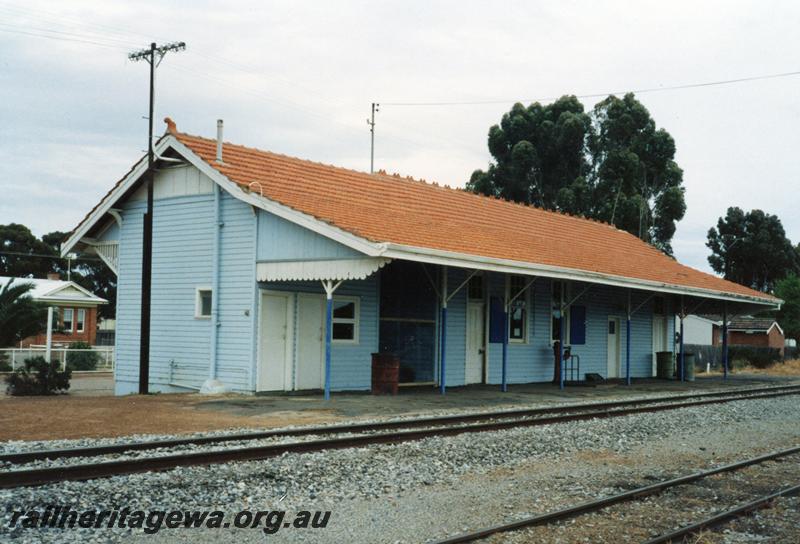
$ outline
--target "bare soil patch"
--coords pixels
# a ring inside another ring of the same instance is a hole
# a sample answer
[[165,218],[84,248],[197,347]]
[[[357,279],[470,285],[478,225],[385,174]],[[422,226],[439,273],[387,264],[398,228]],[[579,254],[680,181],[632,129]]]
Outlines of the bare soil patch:
[[191,394],[166,394],[153,396],[89,397],[56,396],[50,397],[0,397],[0,440],[37,440],[74,439],[90,437],[112,437],[136,434],[177,434],[246,427],[277,427],[289,425],[324,423],[339,419],[335,414],[323,411],[278,411],[248,415],[220,411],[203,405],[209,401],[208,397]]

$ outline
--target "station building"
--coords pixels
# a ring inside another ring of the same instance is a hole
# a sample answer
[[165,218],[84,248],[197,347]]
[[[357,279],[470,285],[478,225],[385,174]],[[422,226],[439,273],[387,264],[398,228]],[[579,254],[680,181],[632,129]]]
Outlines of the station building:
[[[150,391],[193,391],[210,382],[240,392],[310,390],[341,391],[370,389],[372,353],[391,352],[400,358],[400,381],[444,388],[479,383],[498,385],[584,379],[588,373],[605,378],[653,377],[657,352],[675,351],[675,315],[703,312],[736,315],[779,306],[778,299],[681,264],[636,237],[610,225],[381,172],[368,174],[290,157],[181,132],[167,119],[167,130],[154,146],[150,331],[147,382]],[[61,248],[64,254],[75,250],[97,252],[118,276],[115,392],[120,395],[140,391],[143,231],[149,192],[147,158],[143,156],[85,217]],[[569,350],[561,371],[555,371],[556,354]]]

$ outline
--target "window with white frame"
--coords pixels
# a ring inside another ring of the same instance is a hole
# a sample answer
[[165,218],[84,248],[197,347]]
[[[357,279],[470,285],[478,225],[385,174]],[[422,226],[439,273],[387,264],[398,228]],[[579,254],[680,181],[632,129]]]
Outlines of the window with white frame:
[[85,330],[86,309],[77,309],[76,332],[79,333],[83,333]]
[[73,330],[73,326],[74,312],[72,308],[63,308],[62,311],[62,329],[65,334],[71,334]]
[[212,288],[196,288],[196,298],[195,317],[203,319],[211,317],[212,309]]
[[529,307],[530,299],[529,294],[530,288],[526,289],[526,285],[530,280],[523,276],[509,276],[509,299],[514,298],[509,309],[509,342],[524,343],[528,341],[528,325]]
[[354,344],[358,343],[359,313],[359,299],[354,297],[334,297],[333,302],[332,341],[338,343],[343,343]]

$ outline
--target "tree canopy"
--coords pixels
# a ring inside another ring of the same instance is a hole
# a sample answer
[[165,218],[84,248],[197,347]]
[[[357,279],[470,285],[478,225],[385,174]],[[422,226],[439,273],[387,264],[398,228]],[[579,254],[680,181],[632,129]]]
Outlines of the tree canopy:
[[500,124],[489,128],[488,145],[494,160],[486,170],[476,170],[466,186],[471,191],[606,221],[639,237],[669,254],[677,222],[684,216],[685,208],[681,171],[674,159],[676,149],[674,139],[663,129],[658,129],[648,111],[631,93],[621,98],[610,96],[596,105],[590,114],[586,112],[582,103],[574,96],[564,96],[551,104],[543,105],[537,102],[526,107],[517,102],[502,118]]
[[108,300],[110,304],[98,306],[98,314],[102,317],[115,317],[117,278],[97,256],[83,255],[69,263],[66,259],[60,257],[60,245],[66,238],[68,233],[57,231],[45,234],[39,239],[25,225],[13,224],[0,225],[0,276],[31,278],[44,278],[49,273],[58,273],[66,280],[68,273],[71,280],[101,297]]
[[797,271],[800,263],[797,249],[792,246],[778,217],[757,209],[746,212],[737,207],[729,207],[725,217],[720,217],[716,226],[709,229],[706,246],[712,251],[708,259],[713,270],[727,279],[761,291],[770,292],[774,289],[776,282]]
[[776,316],[779,323],[784,331],[786,338],[800,339],[800,277],[793,274],[776,282],[774,294],[784,301]]

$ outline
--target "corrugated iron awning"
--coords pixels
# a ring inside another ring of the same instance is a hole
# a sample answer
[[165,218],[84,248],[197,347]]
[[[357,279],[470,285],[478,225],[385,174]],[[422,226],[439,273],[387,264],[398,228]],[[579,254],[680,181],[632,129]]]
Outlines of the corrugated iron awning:
[[390,259],[377,257],[368,257],[366,258],[330,260],[263,262],[257,263],[257,281],[291,281],[314,280],[348,280],[365,279],[374,273],[390,261]]

